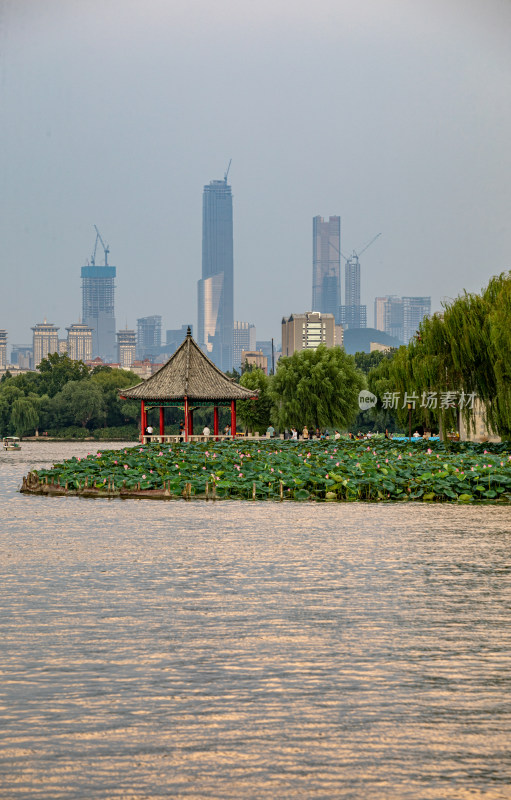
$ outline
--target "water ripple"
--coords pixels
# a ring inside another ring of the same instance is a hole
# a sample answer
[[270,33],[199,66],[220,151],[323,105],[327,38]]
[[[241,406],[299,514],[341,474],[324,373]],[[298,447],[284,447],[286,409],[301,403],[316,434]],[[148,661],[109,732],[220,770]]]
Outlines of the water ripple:
[[511,513],[508,508],[486,507],[244,503],[158,503],[21,496],[15,492],[29,466],[88,451],[87,445],[47,445],[26,445],[20,454],[0,454],[2,532],[0,536],[0,794],[7,798],[357,798],[492,799],[510,797],[511,774],[510,580]]

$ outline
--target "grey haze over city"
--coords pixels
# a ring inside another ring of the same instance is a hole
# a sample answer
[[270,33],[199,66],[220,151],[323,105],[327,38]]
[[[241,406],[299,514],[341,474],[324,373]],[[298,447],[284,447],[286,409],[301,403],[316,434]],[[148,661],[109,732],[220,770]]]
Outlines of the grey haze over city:
[[64,329],[81,317],[81,269],[94,250],[95,224],[110,247],[109,262],[117,267],[116,326],[135,328],[137,317],[162,314],[164,331],[197,319],[197,282],[201,276],[202,194],[205,183],[222,178],[229,162],[234,212],[234,317],[256,324],[258,339],[280,338],[281,316],[310,309],[312,288],[312,220],[315,215],[342,217],[341,248],[347,255],[383,233],[361,258],[362,296],[371,326],[375,295],[431,295],[433,311],[465,289],[478,292],[491,276],[511,267],[511,4],[506,0],[360,0],[356,4],[342,0],[261,0],[257,2],[189,0],[1,0],[0,5],[0,83],[2,118],[0,151],[2,302],[0,326],[8,331],[9,343],[31,343],[31,327],[45,318]]

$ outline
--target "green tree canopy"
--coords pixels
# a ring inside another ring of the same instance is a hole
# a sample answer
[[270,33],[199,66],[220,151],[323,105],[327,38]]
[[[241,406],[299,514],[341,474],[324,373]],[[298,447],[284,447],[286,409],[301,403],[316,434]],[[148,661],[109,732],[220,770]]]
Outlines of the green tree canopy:
[[55,413],[61,425],[76,424],[85,427],[91,422],[100,423],[104,420],[105,412],[104,396],[100,388],[91,380],[84,380],[80,381],[69,381],[53,399]]
[[277,371],[270,384],[270,390],[274,405],[273,418],[280,427],[300,427],[304,425],[313,428],[333,427],[346,429],[358,413],[358,394],[365,386],[364,377],[356,367],[353,357],[348,355],[339,347],[328,348],[322,345],[315,350],[299,350],[289,357],[284,357],[279,360]]
[[36,399],[27,397],[18,397],[13,403],[11,413],[11,421],[18,436],[22,436],[27,433],[34,431],[38,425],[39,417]]
[[261,432],[265,431],[270,423],[271,416],[272,402],[269,391],[270,380],[266,374],[260,369],[254,368],[243,373],[240,380],[240,384],[246,388],[253,390],[258,390],[259,395],[257,400],[243,400],[237,402],[237,414],[240,420],[250,432],[258,431]]
[[[382,362],[369,376],[370,389],[381,398],[384,391],[414,394],[420,399],[424,393],[440,394],[450,392],[457,396],[475,394],[483,404],[489,426],[504,438],[511,438],[511,273],[504,273],[491,279],[488,286],[480,295],[465,293],[450,303],[444,305],[444,312],[422,321],[417,334],[406,347],[400,348],[389,363]],[[457,414],[461,412],[468,426],[474,421],[470,404],[442,408],[439,402],[436,408],[416,407],[413,413],[414,425],[420,423],[428,427],[436,423],[446,432],[448,427],[455,426]],[[406,410],[399,409],[398,415],[403,423]]]
[[41,361],[38,368],[41,377],[40,382],[40,394],[47,394],[51,397],[55,396],[69,381],[79,381],[89,377],[89,368],[81,361],[74,361],[66,354],[53,353]]

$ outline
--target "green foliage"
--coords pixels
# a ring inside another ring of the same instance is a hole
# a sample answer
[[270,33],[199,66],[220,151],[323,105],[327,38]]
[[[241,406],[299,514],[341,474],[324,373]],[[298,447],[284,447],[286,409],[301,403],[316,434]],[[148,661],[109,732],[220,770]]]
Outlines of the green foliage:
[[26,433],[32,432],[37,428],[39,417],[38,411],[33,399],[26,397],[19,397],[13,402],[11,414],[11,420],[17,435],[22,436]]
[[122,400],[119,396],[119,389],[138,384],[142,381],[136,374],[125,370],[110,368],[106,370],[102,369],[91,375],[91,382],[100,388],[103,394],[106,426],[111,427],[117,427],[125,423],[133,423],[138,421],[140,413],[140,403],[130,400]]
[[328,348],[322,345],[315,350],[299,350],[289,357],[284,357],[279,360],[277,371],[270,384],[270,393],[274,403],[273,418],[279,427],[296,427],[323,428],[328,426],[343,429],[347,428],[358,412],[358,394],[365,386],[364,377],[356,367],[353,357],[348,355],[339,347]]
[[270,423],[272,404],[272,400],[269,393],[270,381],[268,377],[261,369],[253,368],[243,373],[240,380],[241,385],[251,390],[257,390],[259,393],[257,400],[243,400],[237,402],[237,415],[239,419],[244,425],[246,429],[252,432],[258,431],[264,432]]
[[227,377],[232,379],[235,383],[239,383],[240,381],[240,374],[237,370],[233,368],[234,369],[230,371],[226,371],[225,374]]
[[395,350],[390,350],[389,352],[375,351],[370,353],[360,352],[355,353],[354,358],[356,367],[367,376],[371,369],[375,368],[385,359],[391,358]]
[[40,375],[40,390],[42,394],[47,394],[52,397],[62,390],[66,383],[72,381],[76,382],[85,379],[89,377],[89,369],[83,362],[71,360],[67,354],[61,355],[55,352],[41,361],[38,368]]
[[96,425],[105,420],[105,407],[104,396],[100,388],[91,380],[85,381],[69,381],[53,399],[55,413],[61,425],[77,424],[83,427]]
[[[494,277],[480,295],[464,293],[452,302],[445,305],[443,314],[437,314],[421,323],[418,334],[407,346],[399,349],[390,361],[383,360],[369,375],[369,388],[380,398],[387,392],[413,393],[422,398],[423,393],[463,392],[467,395],[474,393],[482,403],[489,428],[505,438],[511,438],[511,272]],[[458,428],[457,414],[462,413],[467,428],[473,425],[473,413],[467,404],[458,412],[458,408],[421,408],[417,403],[412,420],[413,426],[423,425],[427,429],[440,427],[446,435],[448,428]],[[407,427],[407,410],[401,408],[396,412],[402,427]]]
[[491,502],[511,503],[511,455],[502,447],[484,453],[480,447],[463,444],[449,451],[442,442],[432,443],[421,441],[411,444],[383,440],[369,442],[311,441],[243,441],[176,444],[171,446],[156,444],[104,452],[100,449],[86,458],[75,458],[39,471],[39,478],[66,484],[73,489],[95,486],[99,488],[112,483],[117,488],[152,490],[165,488],[174,496],[181,496],[188,483],[194,496],[204,495],[207,482],[209,493],[214,488],[216,497],[271,499],[360,501]]

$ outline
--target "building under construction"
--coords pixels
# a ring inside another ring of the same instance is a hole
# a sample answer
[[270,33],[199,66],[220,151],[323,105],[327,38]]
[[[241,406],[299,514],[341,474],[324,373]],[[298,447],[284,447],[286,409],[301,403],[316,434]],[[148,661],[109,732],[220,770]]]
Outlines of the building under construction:
[[[116,348],[116,332],[114,302],[116,267],[108,264],[108,258],[109,248],[104,243],[98,229],[95,225],[96,239],[93,254],[89,263],[81,268],[82,288],[82,322],[93,330],[93,358],[99,356],[106,362],[115,362]],[[96,265],[96,254],[99,242],[104,249],[104,265]]]

